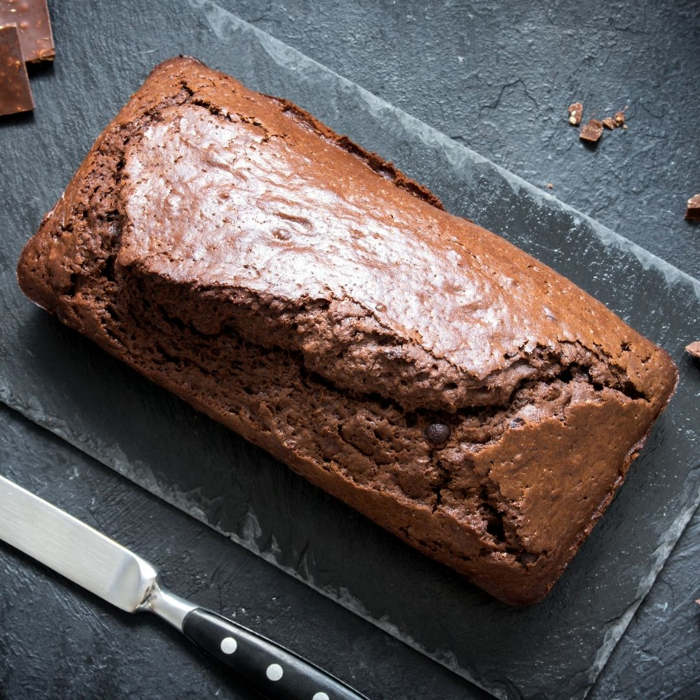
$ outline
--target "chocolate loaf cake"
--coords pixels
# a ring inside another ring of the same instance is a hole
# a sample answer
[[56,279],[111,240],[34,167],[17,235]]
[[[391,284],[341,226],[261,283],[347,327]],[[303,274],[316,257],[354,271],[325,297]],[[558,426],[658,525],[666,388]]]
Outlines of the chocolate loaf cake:
[[95,143],[66,190],[23,251],[18,270],[20,286],[31,299],[146,376],[265,449],[318,486],[347,503],[426,554],[458,570],[497,598],[512,604],[533,604],[548,592],[606,508],[674,388],[678,373],[668,355],[566,279],[490,232],[444,211],[436,197],[386,162],[335,133],[290,102],[256,93],[191,58],[174,58],[158,66]]

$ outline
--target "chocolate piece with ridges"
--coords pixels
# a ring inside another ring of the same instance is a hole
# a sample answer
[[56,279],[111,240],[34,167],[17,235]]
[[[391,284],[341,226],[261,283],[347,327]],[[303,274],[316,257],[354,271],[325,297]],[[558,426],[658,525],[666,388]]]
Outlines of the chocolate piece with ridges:
[[26,68],[21,51],[18,33],[14,25],[0,27],[0,115],[9,115],[33,110],[34,104]]
[[23,60],[30,63],[46,61],[52,61],[55,56],[55,52],[47,0],[0,0],[0,26],[14,24],[18,29]]

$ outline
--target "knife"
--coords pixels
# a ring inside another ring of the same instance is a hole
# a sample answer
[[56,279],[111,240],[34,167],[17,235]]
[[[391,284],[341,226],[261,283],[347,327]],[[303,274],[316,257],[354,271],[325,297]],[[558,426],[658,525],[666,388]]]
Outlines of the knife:
[[84,588],[126,612],[150,612],[159,616],[179,630],[198,647],[223,663],[250,689],[271,700],[349,700],[368,699],[344,683],[301,657],[268,639],[210,610],[205,609],[170,592],[160,585],[157,570],[147,561],[91,527],[8,480],[0,475],[0,539],[20,550]]

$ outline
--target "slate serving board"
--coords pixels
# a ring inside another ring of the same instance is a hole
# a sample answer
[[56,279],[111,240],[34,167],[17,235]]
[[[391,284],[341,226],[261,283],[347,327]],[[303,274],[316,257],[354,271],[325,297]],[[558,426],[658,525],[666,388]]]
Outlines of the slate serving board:
[[[98,47],[101,7],[84,5],[85,42],[66,46],[54,70],[38,76],[33,85],[39,108],[34,118],[18,118],[2,126],[3,156],[16,167],[2,169],[3,207],[0,223],[5,238],[0,282],[3,325],[0,341],[0,399],[38,423],[359,614],[500,697],[544,695],[583,696],[594,681],[698,503],[700,485],[697,394],[700,389],[700,375],[683,354],[683,345],[696,334],[700,315],[700,283],[460,145],[211,3],[194,1],[180,13],[168,12],[165,3],[151,2],[136,22],[122,17],[135,31],[113,46],[108,35]],[[617,499],[546,602],[526,610],[513,610],[489,598],[446,569],[422,557],[346,507],[306,483],[264,453],[147,382],[27,302],[17,288],[13,269],[22,245],[57,198],[97,134],[157,62],[182,51],[234,75],[253,88],[290,98],[366,147],[377,151],[435,191],[449,210],[494,230],[572,279],[673,354],[682,372],[678,391]]]

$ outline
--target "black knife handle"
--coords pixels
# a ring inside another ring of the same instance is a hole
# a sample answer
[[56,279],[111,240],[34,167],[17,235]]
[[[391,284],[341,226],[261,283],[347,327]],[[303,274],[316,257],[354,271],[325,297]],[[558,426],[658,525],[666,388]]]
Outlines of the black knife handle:
[[183,633],[201,649],[227,665],[250,689],[271,700],[368,700],[339,680],[297,655],[271,641],[232,621],[204,608],[196,608],[185,616],[182,625]]

